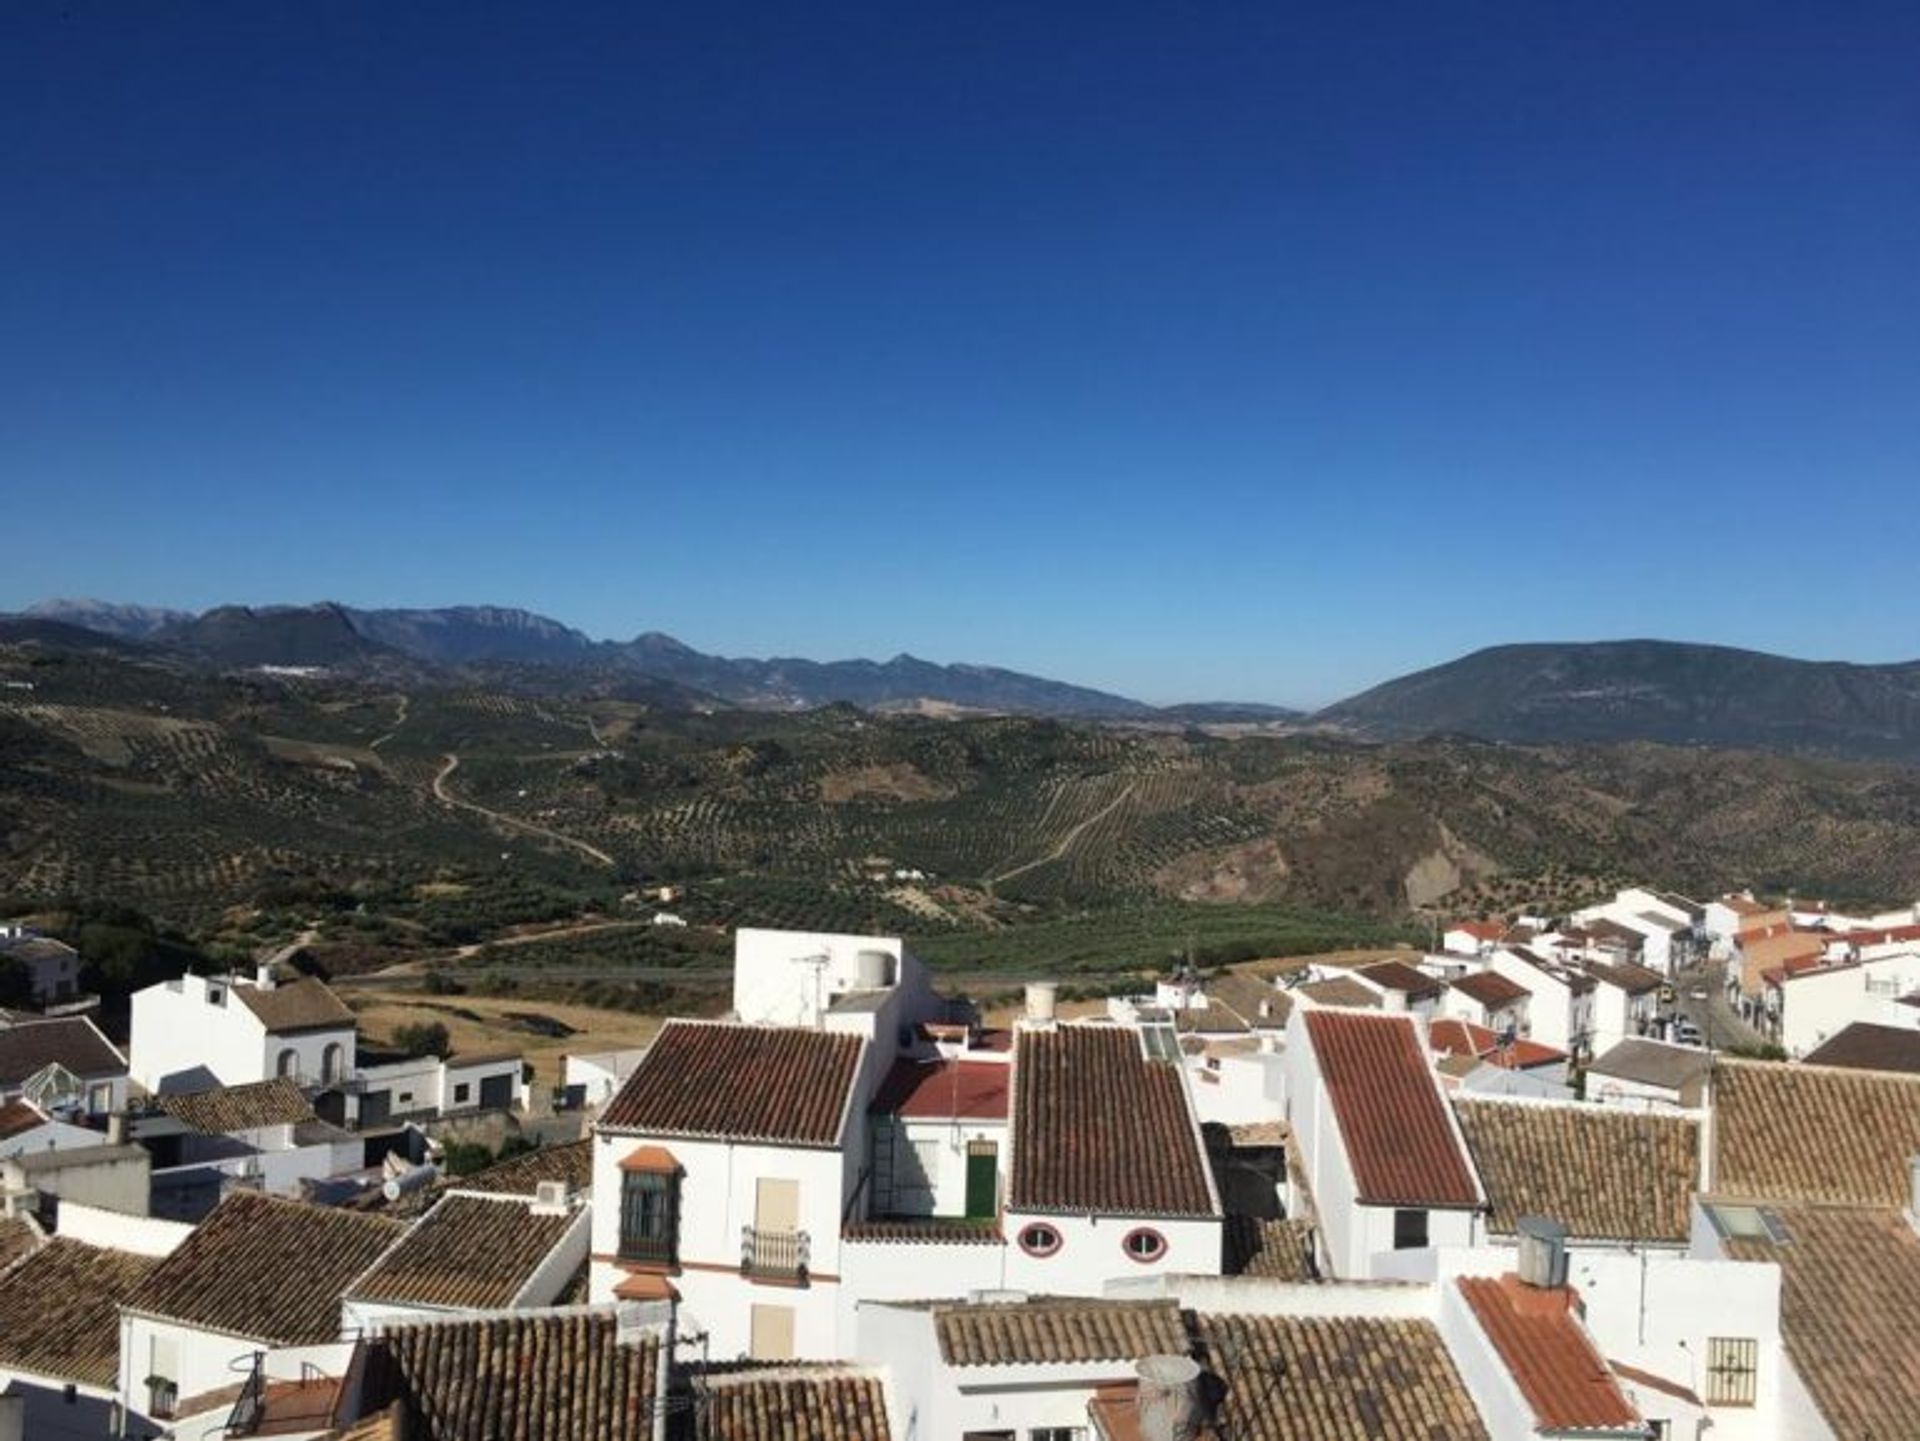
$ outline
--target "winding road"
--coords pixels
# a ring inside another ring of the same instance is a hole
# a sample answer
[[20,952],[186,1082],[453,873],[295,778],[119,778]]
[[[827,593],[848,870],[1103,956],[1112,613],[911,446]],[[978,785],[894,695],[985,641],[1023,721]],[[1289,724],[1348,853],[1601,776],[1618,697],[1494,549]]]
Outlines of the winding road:
[[460,764],[458,755],[449,753],[443,756],[443,764],[431,783],[434,796],[445,805],[479,814],[506,828],[545,839],[566,846],[609,868],[615,867],[616,861],[611,855],[589,843],[548,828],[511,816],[457,796],[447,787],[447,782]]
[[1063,858],[1086,830],[1110,815],[1129,799],[1135,788],[1135,782],[1130,781],[1115,799],[1082,821],[1069,828],[1061,840],[1052,850],[1038,858],[987,878],[984,884],[990,894],[999,883],[1026,873]]

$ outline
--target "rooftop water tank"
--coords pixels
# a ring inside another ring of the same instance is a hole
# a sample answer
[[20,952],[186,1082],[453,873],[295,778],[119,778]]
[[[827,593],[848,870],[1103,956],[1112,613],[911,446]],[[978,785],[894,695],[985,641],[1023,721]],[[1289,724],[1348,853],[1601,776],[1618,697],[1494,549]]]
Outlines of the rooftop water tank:
[[863,949],[856,954],[856,988],[862,990],[877,990],[887,988],[894,984],[894,957],[887,951],[875,949]]

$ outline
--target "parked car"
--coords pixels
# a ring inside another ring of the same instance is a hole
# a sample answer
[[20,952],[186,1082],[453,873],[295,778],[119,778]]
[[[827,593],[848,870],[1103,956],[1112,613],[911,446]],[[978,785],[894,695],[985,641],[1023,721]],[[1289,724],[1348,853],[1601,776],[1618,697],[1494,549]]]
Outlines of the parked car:
[[1681,1017],[1674,1025],[1672,1037],[1676,1042],[1686,1045],[1699,1045],[1703,1038],[1698,1026],[1689,1018]]

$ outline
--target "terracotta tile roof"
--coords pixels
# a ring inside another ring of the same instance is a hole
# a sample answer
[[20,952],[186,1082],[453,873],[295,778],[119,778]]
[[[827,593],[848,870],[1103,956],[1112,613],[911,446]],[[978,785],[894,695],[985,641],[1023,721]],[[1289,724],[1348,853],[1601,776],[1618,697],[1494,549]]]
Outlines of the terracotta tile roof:
[[1434,1324],[1426,1320],[1347,1317],[1251,1316],[1202,1313],[1189,1318],[1200,1361],[1225,1384],[1218,1415],[1222,1435],[1237,1441],[1486,1441],[1486,1430]]
[[889,1441],[885,1382],[876,1374],[857,1372],[843,1366],[783,1367],[769,1375],[751,1371],[708,1375],[702,1388],[704,1405],[701,1441]]
[[154,1258],[91,1246],[57,1236],[0,1274],[0,1369],[93,1386],[113,1387],[117,1380],[120,1330],[117,1306],[149,1276],[158,1263]]
[[593,1164],[591,1137],[577,1141],[551,1144],[498,1162],[463,1177],[444,1177],[430,1187],[408,1193],[383,1208],[383,1214],[398,1216],[421,1215],[449,1191],[533,1197],[543,1181],[563,1181],[573,1194],[590,1194]]
[[1359,968],[1357,974],[1376,985],[1415,998],[1440,995],[1446,987],[1442,981],[1400,961],[1386,960]]
[[[291,1434],[308,1435],[329,1424],[335,1415],[342,1387],[342,1378],[322,1376],[303,1380],[268,1380],[262,1391],[263,1410],[251,1435],[267,1436]],[[172,1412],[176,1422],[218,1411],[222,1424],[249,1383],[241,1382],[180,1400]],[[189,1434],[201,1435],[200,1428],[178,1427]],[[224,1423],[213,1434],[226,1435]]]
[[1587,971],[1601,983],[1613,986],[1631,995],[1640,995],[1658,990],[1665,982],[1660,974],[1642,966],[1630,963],[1608,963],[1591,960],[1585,963]]
[[1429,1206],[1475,1206],[1481,1201],[1471,1168],[1457,1135],[1411,1018],[1310,1010],[1305,1023],[1355,1178],[1359,1200],[1365,1203]]
[[1908,1158],[1920,1152],[1920,1077],[1856,1070],[1722,1059],[1715,1065],[1712,1083],[1714,1113],[1712,1190],[1732,1198],[1898,1207],[1909,1205]]
[[1229,1216],[1225,1229],[1225,1274],[1298,1282],[1317,1280],[1312,1263],[1314,1225],[1310,1221],[1288,1218],[1257,1218],[1245,1216]]
[[1733,1259],[1776,1262],[1782,1270],[1781,1325],[1787,1354],[1839,1441],[1874,1441],[1915,1435],[1915,1418],[1920,1416],[1920,1242],[1903,1216],[1893,1210],[1837,1207],[1770,1207],[1787,1234],[1785,1245],[1762,1239],[1736,1238],[1724,1242]]
[[1015,1113],[1008,1209],[1023,1211],[1064,1211],[1132,1215],[1218,1215],[1181,1070],[1176,1063],[1146,1059],[1134,1031],[1115,1027],[1065,1025],[1049,1030],[1021,1031],[1016,1042],[1014,1093]]
[[34,1223],[23,1218],[0,1218],[0,1269],[4,1269],[43,1244],[45,1237]]
[[1123,1301],[1077,1298],[1049,1298],[1017,1302],[940,1306],[933,1308],[934,1328],[943,1360],[953,1366],[1053,1364],[1130,1361],[1154,1354],[1186,1354],[1189,1345],[1178,1305],[1174,1300]]
[[1636,1037],[1621,1040],[1589,1065],[1589,1073],[1631,1080],[1657,1087],[1682,1091],[1705,1079],[1712,1066],[1712,1055],[1703,1049]]
[[1491,1210],[1487,1227],[1495,1234],[1512,1235],[1521,1216],[1541,1216],[1565,1223],[1575,1239],[1686,1242],[1690,1233],[1691,1199],[1699,1183],[1701,1128],[1692,1118],[1646,1114],[1615,1107],[1455,1097],[1455,1111],[1486,1190]]
[[438,1321],[390,1328],[364,1344],[368,1398],[376,1409],[399,1403],[412,1423],[405,1432],[413,1441],[650,1441],[660,1347],[657,1333],[646,1332],[623,1346],[611,1310],[585,1308],[562,1311],[536,1311],[486,1319]]
[[[1291,995],[1264,977],[1240,971],[1226,970],[1207,977],[1205,988],[1211,1006],[1226,1006],[1254,1029],[1283,1028],[1294,1004]],[[1263,1003],[1267,1014],[1260,1014]]]
[[348,1298],[390,1304],[472,1310],[501,1309],[512,1303],[585,1212],[576,1208],[561,1214],[537,1214],[523,1198],[462,1195],[449,1193],[349,1287]]
[[1308,983],[1294,988],[1292,994],[1308,1000],[1321,1007],[1337,1007],[1381,1009],[1383,1000],[1378,992],[1349,976],[1333,976],[1322,980]]
[[126,1302],[132,1311],[214,1331],[280,1345],[314,1344],[339,1337],[341,1293],[403,1232],[399,1223],[384,1217],[331,1209],[240,1190],[224,1199]]
[[1440,1020],[1432,1023],[1429,1032],[1429,1045],[1436,1051],[1451,1057],[1468,1056],[1501,1069],[1516,1071],[1561,1064],[1569,1060],[1566,1052],[1526,1038],[1518,1038],[1503,1045],[1500,1036],[1489,1028],[1461,1020]]
[[1889,1072],[1920,1073],[1920,1030],[1858,1022],[1846,1026],[1804,1058],[1806,1064]]
[[1175,1011],[1172,1018],[1176,1031],[1185,1036],[1226,1035],[1241,1035],[1252,1029],[1248,1022],[1223,1001],[1211,1001],[1208,1005],[1184,1007]]
[[904,1059],[895,1062],[877,1091],[869,1109],[875,1114],[895,1114],[908,1119],[949,1119],[1006,1120],[1009,1110],[1011,1067],[1006,1062],[950,1060],[923,1062]]
[[598,1129],[650,1134],[707,1137],[819,1147],[836,1147],[865,1042],[857,1035],[807,1029],[670,1020],[598,1120]]
[[1485,1007],[1498,1009],[1530,996],[1526,988],[1496,972],[1489,970],[1467,974],[1450,982],[1452,989]]
[[1593,977],[1565,962],[1549,959],[1525,946],[1509,944],[1501,947],[1501,953],[1518,960],[1532,969],[1551,978],[1575,994],[1585,994],[1595,990],[1597,983]]
[[328,986],[313,977],[303,977],[297,980],[279,983],[269,989],[245,983],[231,985],[230,994],[249,1009],[271,1034],[287,1034],[355,1026],[355,1015]]
[[0,1029],[0,1087],[16,1087],[48,1065],[57,1063],[84,1080],[125,1074],[127,1061],[85,1017],[66,1017],[57,1019],[28,1021]]
[[1632,1427],[1640,1418],[1572,1312],[1572,1294],[1565,1288],[1549,1290],[1527,1287],[1512,1277],[1459,1277],[1459,1288],[1534,1413],[1539,1430],[1549,1431]]
[[1003,1235],[997,1222],[955,1217],[930,1217],[888,1218],[849,1223],[842,1227],[842,1241],[849,1243],[972,1244],[985,1245],[1002,1243]]
[[278,1078],[259,1082],[160,1097],[157,1104],[166,1113],[202,1134],[219,1135],[280,1125],[294,1125],[317,1120],[316,1114],[297,1084],[292,1079]]

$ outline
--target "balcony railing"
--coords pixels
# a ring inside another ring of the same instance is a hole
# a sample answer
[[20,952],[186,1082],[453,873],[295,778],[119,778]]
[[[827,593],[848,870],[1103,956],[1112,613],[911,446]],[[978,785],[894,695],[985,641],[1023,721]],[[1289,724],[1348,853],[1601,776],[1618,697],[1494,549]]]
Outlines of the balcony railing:
[[810,1253],[810,1235],[804,1230],[759,1228],[747,1226],[742,1228],[741,1272],[744,1276],[805,1284],[807,1278]]

